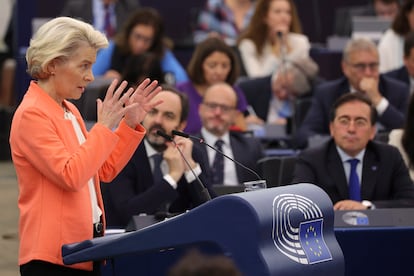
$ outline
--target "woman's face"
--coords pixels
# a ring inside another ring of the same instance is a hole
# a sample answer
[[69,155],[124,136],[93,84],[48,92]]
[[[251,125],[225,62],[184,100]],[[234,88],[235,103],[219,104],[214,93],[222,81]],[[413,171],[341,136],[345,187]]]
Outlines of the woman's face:
[[204,62],[202,64],[203,71],[206,82],[209,85],[220,82],[225,82],[231,70],[231,61],[229,57],[225,53],[221,52],[215,51],[205,58]]
[[270,2],[268,13],[264,21],[269,28],[270,36],[275,36],[279,32],[288,33],[290,29],[292,18],[291,11],[291,7],[289,2],[285,0],[274,0]]
[[139,24],[134,27],[131,32],[129,36],[128,41],[131,51],[132,54],[137,55],[142,54],[149,50],[153,42],[154,36],[154,29],[153,27],[149,25]]
[[61,102],[65,99],[79,99],[87,86],[94,78],[92,71],[92,66],[96,58],[96,49],[89,46],[81,46],[70,58],[65,61],[54,61],[49,70],[49,71],[53,73],[49,79],[52,84],[52,97],[59,102]]

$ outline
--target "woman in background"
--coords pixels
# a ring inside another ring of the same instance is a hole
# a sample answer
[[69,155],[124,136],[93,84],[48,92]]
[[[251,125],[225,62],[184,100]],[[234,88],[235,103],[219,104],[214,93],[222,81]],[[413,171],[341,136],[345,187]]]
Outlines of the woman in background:
[[381,73],[387,72],[392,70],[397,69],[404,65],[403,61],[404,53],[403,48],[404,42],[404,38],[409,32],[414,30],[414,0],[405,0],[402,5],[397,15],[392,24],[391,28],[387,30],[381,38],[378,45],[378,49],[380,60],[379,69]]
[[[128,18],[123,27],[116,36],[114,42],[110,44],[108,48],[98,53],[97,61],[93,69],[96,75],[102,75],[106,78],[120,78],[125,65],[132,56],[142,54],[147,52],[155,54],[161,61],[161,64],[164,74],[171,74],[171,84],[175,84],[175,82],[185,81],[189,79],[184,69],[175,57],[171,50],[172,42],[164,36],[164,27],[161,15],[154,8],[140,8]],[[110,58],[110,64],[107,63]]]
[[197,45],[187,68],[188,74],[190,81],[178,83],[177,88],[188,95],[190,104],[189,114],[188,118],[187,125],[184,131],[192,133],[198,133],[201,129],[202,124],[198,112],[198,108],[201,102],[206,89],[212,84],[221,82],[225,82],[233,86],[237,93],[238,99],[237,109],[239,110],[236,121],[236,125],[238,129],[245,130],[245,125],[244,114],[247,109],[247,103],[244,94],[239,87],[233,85],[239,76],[239,65],[238,60],[232,48],[225,43],[222,39],[215,37],[210,37]]
[[243,63],[245,69],[249,77],[262,77],[270,75],[273,71],[278,70],[285,61],[295,58],[308,57],[309,55],[310,44],[308,39],[305,35],[301,34],[301,26],[295,6],[292,0],[258,0],[256,4],[256,10],[246,31],[240,37],[238,47]]

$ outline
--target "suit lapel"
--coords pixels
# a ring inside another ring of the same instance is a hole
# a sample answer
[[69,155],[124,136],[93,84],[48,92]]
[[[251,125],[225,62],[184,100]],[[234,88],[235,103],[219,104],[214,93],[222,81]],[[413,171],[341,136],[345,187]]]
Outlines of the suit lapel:
[[374,153],[367,147],[367,149],[365,153],[364,158],[362,173],[362,177],[361,192],[362,199],[372,198],[373,192],[374,194],[375,185],[377,182],[377,178],[378,172],[380,168],[380,164],[378,160],[376,158]]
[[347,180],[341,158],[340,157],[336,149],[335,145],[332,140],[329,146],[328,155],[328,159],[327,157],[328,163],[327,162],[326,166],[328,169],[327,173],[330,175],[330,178],[334,183],[338,191],[340,198],[349,198],[348,185]]

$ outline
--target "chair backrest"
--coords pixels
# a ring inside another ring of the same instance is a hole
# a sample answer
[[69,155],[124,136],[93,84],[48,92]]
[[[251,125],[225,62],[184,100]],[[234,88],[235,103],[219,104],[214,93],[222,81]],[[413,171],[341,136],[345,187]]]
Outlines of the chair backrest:
[[297,159],[296,155],[292,155],[288,156],[278,156],[264,157],[258,161],[258,166],[261,173],[263,177],[267,182],[267,187],[276,187],[284,185],[290,184],[292,180],[294,167]]
[[308,111],[311,106],[312,102],[312,96],[307,96],[305,97],[300,97],[295,100],[295,112],[293,120],[293,125],[294,131],[298,129],[305,118]]

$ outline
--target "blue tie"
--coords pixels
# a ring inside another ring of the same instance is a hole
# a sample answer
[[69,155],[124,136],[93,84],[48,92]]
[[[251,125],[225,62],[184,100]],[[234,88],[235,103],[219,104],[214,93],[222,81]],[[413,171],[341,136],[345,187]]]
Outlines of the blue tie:
[[346,162],[349,162],[351,167],[350,171],[349,182],[349,199],[357,201],[361,201],[360,183],[356,169],[357,165],[359,161],[358,159],[351,159]]
[[163,159],[163,155],[161,153],[157,153],[152,156],[154,162],[153,175],[153,179],[154,183],[159,183],[163,178],[163,174],[161,170],[161,163]]
[[[216,152],[213,163],[213,168],[212,166],[213,172],[213,184],[223,184],[224,180],[224,159],[223,155],[217,152]],[[222,140],[217,140],[215,144],[216,149],[222,152],[222,146],[225,142]]]

